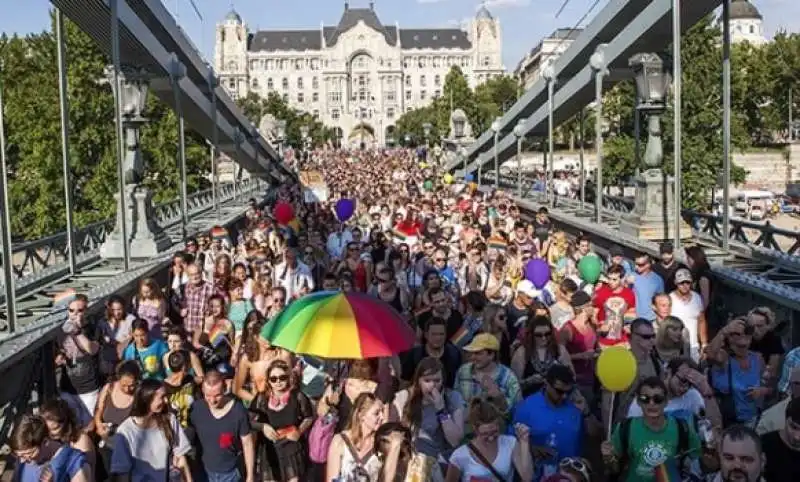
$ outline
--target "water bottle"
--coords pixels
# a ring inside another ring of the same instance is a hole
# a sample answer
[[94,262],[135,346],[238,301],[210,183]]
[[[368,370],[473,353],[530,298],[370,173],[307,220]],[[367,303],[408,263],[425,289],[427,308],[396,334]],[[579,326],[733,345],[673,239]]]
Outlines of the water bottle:
[[549,438],[548,436],[546,447],[553,451],[553,455],[546,460],[543,465],[543,477],[547,477],[554,474],[558,472],[557,438],[555,433],[550,433]]

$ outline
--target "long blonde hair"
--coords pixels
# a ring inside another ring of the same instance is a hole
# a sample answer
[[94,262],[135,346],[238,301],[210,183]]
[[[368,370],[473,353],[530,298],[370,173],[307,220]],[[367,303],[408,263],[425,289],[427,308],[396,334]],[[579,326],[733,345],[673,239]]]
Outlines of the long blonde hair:
[[[350,434],[350,439],[353,445],[357,446],[366,435],[361,432],[361,420],[366,412],[376,403],[381,403],[375,394],[368,392],[362,392],[355,400],[346,429]],[[341,396],[346,396],[343,392]]]

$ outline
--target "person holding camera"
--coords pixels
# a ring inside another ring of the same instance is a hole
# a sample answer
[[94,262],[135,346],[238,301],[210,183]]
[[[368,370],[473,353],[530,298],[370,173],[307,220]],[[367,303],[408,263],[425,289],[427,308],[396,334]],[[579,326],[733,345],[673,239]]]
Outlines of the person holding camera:
[[[85,409],[79,412],[85,412],[87,418],[94,412],[100,387],[100,368],[98,354],[100,350],[100,332],[97,328],[96,324],[87,318],[86,314],[89,298],[82,294],[76,294],[68,305],[68,319],[62,326],[62,331],[59,335],[58,343],[61,349],[56,355],[55,362],[57,367],[64,367],[60,383],[60,390],[68,394],[77,395]],[[83,420],[81,415],[78,419]]]

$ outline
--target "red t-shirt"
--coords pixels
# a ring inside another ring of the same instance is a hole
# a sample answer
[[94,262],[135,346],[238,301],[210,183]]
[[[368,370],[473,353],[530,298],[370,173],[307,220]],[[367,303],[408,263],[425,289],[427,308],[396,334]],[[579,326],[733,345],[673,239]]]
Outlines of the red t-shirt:
[[414,221],[402,221],[397,223],[394,229],[402,233],[406,236],[417,236],[422,226],[420,222]]
[[598,310],[597,319],[601,335],[600,344],[608,346],[626,342],[627,336],[624,331],[626,314],[634,308],[636,302],[634,293],[632,289],[627,287],[623,287],[615,292],[604,283],[594,291],[594,305]]

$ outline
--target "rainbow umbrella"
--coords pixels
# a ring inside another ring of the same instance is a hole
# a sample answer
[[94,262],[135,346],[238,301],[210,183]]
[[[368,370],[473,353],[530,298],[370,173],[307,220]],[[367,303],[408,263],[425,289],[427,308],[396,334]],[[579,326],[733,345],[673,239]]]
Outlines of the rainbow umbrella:
[[391,356],[410,349],[415,341],[415,333],[403,318],[387,303],[362,293],[346,293],[329,291],[310,294],[293,302],[262,328],[261,337],[276,345],[298,354],[304,354],[332,359],[361,359]]

